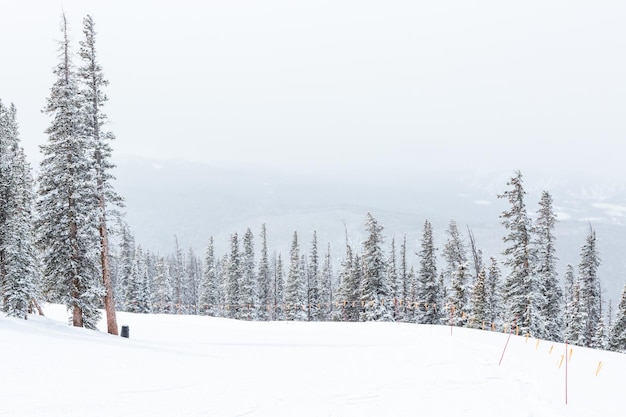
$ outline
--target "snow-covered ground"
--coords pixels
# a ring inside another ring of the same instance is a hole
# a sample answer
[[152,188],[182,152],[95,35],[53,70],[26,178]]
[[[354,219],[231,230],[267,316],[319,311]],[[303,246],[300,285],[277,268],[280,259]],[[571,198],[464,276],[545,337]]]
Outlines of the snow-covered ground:
[[559,368],[565,345],[512,336],[502,362],[498,364],[508,336],[502,333],[456,328],[439,326],[387,323],[347,323],[247,322],[192,316],[118,314],[119,324],[130,327],[130,339],[69,327],[63,306],[49,305],[44,308],[48,317],[30,317],[28,321],[0,317],[0,416],[23,417],[64,416],[270,416],[274,417],[315,416],[419,416],[445,415],[489,417],[624,416],[626,412],[620,393],[626,381],[626,355],[573,347],[568,366],[568,402],[565,406],[565,361]]

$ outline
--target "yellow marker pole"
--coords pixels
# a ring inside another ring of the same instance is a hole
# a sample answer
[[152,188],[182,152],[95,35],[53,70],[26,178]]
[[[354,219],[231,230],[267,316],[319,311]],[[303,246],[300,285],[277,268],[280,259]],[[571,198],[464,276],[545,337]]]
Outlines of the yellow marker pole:
[[528,332],[525,336],[525,342],[528,343],[529,336]]
[[565,357],[565,355],[561,355],[561,358],[559,362],[559,369],[561,368],[563,361]]
[[573,352],[573,348],[570,348],[569,352],[569,356],[568,360],[571,361],[572,356]]
[[554,344],[552,344],[549,350],[548,354],[551,354],[553,350],[554,346]]
[[540,341],[540,339],[537,339],[536,345],[536,349],[537,351]]
[[597,377],[602,367],[602,361],[600,361],[597,368],[595,375]]

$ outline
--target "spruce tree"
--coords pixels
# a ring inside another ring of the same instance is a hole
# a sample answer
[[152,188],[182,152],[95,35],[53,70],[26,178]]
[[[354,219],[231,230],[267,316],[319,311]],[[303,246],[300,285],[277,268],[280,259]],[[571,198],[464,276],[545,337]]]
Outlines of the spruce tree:
[[241,274],[239,288],[240,314],[239,318],[252,321],[256,320],[258,316],[257,311],[258,306],[257,295],[257,283],[254,248],[253,235],[249,227],[244,234],[242,243],[243,251],[241,261]]
[[453,312],[453,321],[456,326],[465,326],[468,320],[470,313],[470,300],[471,288],[469,284],[469,272],[468,263],[464,262],[457,266],[457,270],[453,273],[452,277],[449,301],[449,305]]
[[467,259],[466,248],[458,230],[456,222],[453,219],[450,223],[447,231],[448,239],[443,250],[443,256],[445,263],[443,271],[445,280],[449,284],[461,265],[467,264]]
[[477,277],[471,292],[471,314],[469,322],[470,327],[478,328],[489,327],[490,323],[488,300],[489,296],[487,278],[487,272],[483,266]]
[[199,306],[201,314],[212,316],[217,316],[217,309],[219,301],[219,285],[217,273],[217,266],[214,251],[214,244],[213,237],[210,236],[205,255],[204,267],[201,284],[200,283]]
[[339,272],[339,286],[337,298],[338,302],[338,309],[336,310],[334,319],[340,321],[358,321],[360,313],[360,283],[361,275],[360,270],[361,266],[354,255],[351,247],[346,241],[346,253],[344,259],[342,260]]
[[227,262],[225,274],[225,291],[226,317],[231,318],[238,318],[240,309],[240,276],[241,272],[238,233],[231,234],[231,244],[230,253]]
[[285,285],[285,316],[287,320],[297,320],[302,321],[306,320],[305,301],[305,291],[302,272],[303,267],[299,249],[298,237],[297,232],[294,232],[292,242],[290,253],[290,261],[286,284]]
[[130,280],[127,287],[126,301],[127,311],[135,313],[146,313],[150,312],[149,304],[150,302],[150,296],[148,284],[148,277],[145,257],[142,248],[138,244],[131,270]]
[[34,246],[33,209],[35,200],[31,170],[23,150],[19,145],[18,127],[16,119],[16,108],[12,105],[6,109],[0,100],[0,244],[0,294],[3,310],[9,316],[26,319],[37,296],[38,266],[36,250]]
[[379,225],[377,220],[369,212],[367,215],[366,227],[368,235],[366,240],[363,244],[363,254],[362,258],[363,266],[363,274],[361,284],[361,299],[364,309],[361,314],[361,321],[389,321],[393,320],[388,284],[386,280],[386,267],[385,258],[382,250],[383,238],[382,233],[383,227]]
[[400,315],[399,320],[406,321],[407,319],[407,304],[410,297],[411,287],[411,283],[409,282],[407,256],[407,242],[406,235],[404,235],[400,250],[399,281],[399,293],[400,303],[402,307],[400,310]]
[[310,255],[308,259],[307,278],[307,304],[308,308],[307,312],[309,321],[318,321],[321,307],[320,302],[319,261],[318,248],[317,232],[314,230],[311,245]]
[[507,184],[511,188],[497,197],[507,199],[510,205],[510,209],[503,212],[500,216],[503,225],[509,233],[503,239],[506,246],[503,252],[505,258],[504,265],[508,267],[509,271],[504,284],[505,322],[509,324],[517,323],[520,333],[535,336],[534,331],[539,325],[536,315],[540,311],[537,305],[533,305],[533,300],[538,291],[535,278],[532,273],[533,269],[531,247],[531,224],[524,201],[525,192],[523,186],[522,175],[518,170]]
[[117,228],[119,231],[119,258],[117,264],[117,270],[115,274],[116,279],[114,283],[114,290],[115,294],[116,308],[126,311],[125,299],[127,290],[127,286],[130,279],[131,270],[135,252],[136,249],[134,237],[128,225],[119,218]]
[[502,307],[501,280],[501,272],[495,257],[491,257],[489,268],[486,279],[487,309],[486,320],[492,325],[501,325],[501,318],[504,310]]
[[626,353],[626,286],[625,284],[618,307],[617,315],[613,324],[610,329],[609,337],[607,345],[608,350]]
[[96,34],[92,17],[88,15],[83,20],[84,39],[80,43],[79,53],[83,64],[77,72],[82,85],[81,92],[84,101],[85,123],[86,135],[91,138],[92,147],[96,190],[99,211],[98,224],[100,239],[100,257],[102,280],[106,293],[104,297],[104,304],[107,320],[107,333],[117,335],[118,331],[113,290],[109,262],[109,229],[107,212],[110,205],[122,207],[122,198],[115,192],[112,182],[114,178],[111,172],[115,166],[111,161],[111,149],[109,142],[114,139],[113,133],[105,131],[104,126],[108,118],[102,110],[107,98],[102,89],[108,85],[98,60],[95,45],[95,38]]
[[273,285],[274,289],[273,293],[274,315],[275,320],[285,320],[285,295],[284,286],[285,286],[283,261],[282,260],[282,255],[278,253],[278,256],[274,255],[273,270]]
[[585,313],[585,322],[583,323],[582,338],[586,346],[590,346],[597,329],[601,316],[600,284],[597,272],[600,262],[597,250],[595,231],[590,226],[588,235],[585,243],[581,249],[579,268],[580,294],[580,300]]
[[436,259],[432,227],[427,219],[424,224],[423,233],[421,241],[421,249],[417,254],[420,260],[420,266],[417,277],[417,285],[415,291],[415,295],[417,322],[424,324],[439,324],[443,308],[443,301],[439,289]]
[[536,238],[535,242],[536,264],[536,270],[538,285],[544,296],[542,300],[544,305],[539,306],[546,326],[542,336],[551,341],[562,341],[563,318],[562,314],[563,296],[559,283],[556,267],[556,255],[554,229],[557,220],[552,207],[552,196],[545,190],[541,195],[540,206],[535,224]]
[[392,239],[390,251],[387,261],[386,278],[389,289],[389,298],[390,304],[393,310],[392,312],[394,321],[399,321],[401,318],[399,301],[401,298],[400,289],[401,291],[398,275],[396,254],[395,237]]
[[151,299],[152,311],[155,313],[173,313],[172,300],[172,291],[171,278],[169,272],[169,266],[166,259],[161,256],[157,258],[156,267],[156,272],[153,291],[151,293],[152,297]]
[[564,334],[565,340],[571,344],[582,346],[587,346],[587,342],[585,334],[585,327],[587,320],[587,315],[581,297],[580,282],[577,278],[573,285],[571,301],[566,305],[565,320],[566,326]]
[[264,320],[269,320],[270,318],[271,293],[270,278],[270,268],[267,243],[267,233],[265,224],[263,224],[261,231],[261,256],[259,261],[258,274],[257,272],[258,287],[259,319]]
[[100,316],[98,308],[106,292],[100,278],[100,239],[98,232],[100,213],[90,152],[94,147],[85,127],[85,110],[71,56],[67,22],[63,14],[61,30],[63,38],[60,44],[60,61],[53,71],[56,77],[44,110],[53,120],[46,130],[48,137],[47,144],[42,146],[43,158],[40,166],[38,211],[39,219],[36,224],[38,233],[38,242],[43,254],[44,291],[50,301],[63,302],[72,313],[72,325],[81,327],[95,328]]
[[187,274],[185,262],[185,257],[179,244],[177,236],[174,236],[175,241],[174,252],[170,264],[170,274],[172,278],[173,294],[173,306],[176,314],[186,314],[187,312],[185,300],[185,285],[187,281]]
[[320,275],[320,301],[321,307],[319,320],[323,321],[327,321],[332,318],[333,312],[334,293],[332,275],[332,261],[330,244],[328,244],[327,250],[324,259]]

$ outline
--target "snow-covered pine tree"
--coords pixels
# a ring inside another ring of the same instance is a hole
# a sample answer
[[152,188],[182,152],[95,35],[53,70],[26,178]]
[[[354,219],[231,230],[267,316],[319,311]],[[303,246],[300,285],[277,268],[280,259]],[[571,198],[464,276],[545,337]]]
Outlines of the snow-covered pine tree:
[[415,295],[417,322],[424,324],[439,324],[444,304],[439,289],[434,241],[432,227],[430,222],[426,220],[424,225],[420,251],[417,254],[420,260],[420,266],[417,277],[417,286]]
[[309,321],[318,321],[321,307],[320,302],[319,264],[318,244],[317,233],[318,232],[314,231],[312,240],[310,253],[307,266],[307,313]]
[[451,220],[447,232],[448,238],[443,250],[443,256],[445,263],[443,270],[445,282],[451,283],[453,277],[457,272],[460,266],[464,264],[467,269],[467,259],[466,248],[458,230],[457,223],[453,220]]
[[145,257],[142,250],[141,245],[138,245],[135,254],[131,271],[130,279],[127,288],[126,301],[127,311],[134,313],[149,313],[150,294],[148,286],[148,277]]
[[240,278],[241,270],[238,233],[231,234],[231,246],[225,273],[225,299],[226,317],[231,318],[238,318],[240,309]]
[[152,312],[157,313],[173,313],[172,300],[172,291],[171,278],[169,272],[170,269],[166,259],[162,256],[158,256],[156,264],[156,272],[153,289],[151,293],[152,299],[151,297]]
[[596,332],[601,316],[600,284],[597,272],[600,262],[596,245],[596,233],[590,225],[588,235],[585,243],[581,248],[579,268],[580,294],[580,300],[584,309],[586,320],[583,326],[582,333],[582,338],[586,346],[591,346],[593,337]]
[[228,283],[229,265],[230,251],[229,253],[223,254],[218,263],[217,274],[219,286],[219,317],[228,317],[229,312],[228,305]]
[[177,314],[187,314],[185,302],[185,284],[187,280],[187,277],[185,261],[185,257],[179,245],[177,236],[174,236],[175,241],[174,252],[171,258],[170,265],[170,274],[172,278],[174,311]]
[[114,134],[105,131],[104,126],[107,120],[107,115],[102,111],[107,98],[102,89],[108,85],[96,55],[94,22],[91,16],[87,15],[83,21],[83,30],[84,38],[80,43],[79,55],[82,59],[82,65],[77,73],[82,86],[81,91],[84,100],[85,124],[86,134],[91,138],[93,150],[93,158],[95,174],[95,183],[99,207],[99,222],[101,271],[103,284],[106,292],[104,299],[108,333],[117,335],[118,331],[113,290],[109,262],[109,229],[107,212],[110,205],[119,207],[123,206],[121,197],[116,193],[112,184],[113,176],[111,172],[115,166],[111,161],[111,148],[109,142],[114,139]]
[[382,249],[383,239],[382,232],[383,228],[371,214],[367,212],[366,228],[368,236],[365,242],[363,242],[363,253],[362,257],[363,267],[363,274],[361,284],[361,298],[364,308],[360,316],[361,321],[393,321],[392,305],[390,301],[388,284],[386,280],[386,268],[385,258]]
[[607,329],[604,324],[604,320],[601,316],[595,333],[592,339],[591,347],[597,349],[605,349],[608,342],[608,338]]
[[239,292],[240,310],[240,319],[252,321],[256,320],[258,316],[257,311],[258,307],[257,292],[257,282],[253,235],[249,227],[244,234],[242,243],[243,249],[241,261],[241,272]]
[[204,315],[217,316],[218,312],[219,296],[219,285],[217,273],[217,266],[215,257],[214,242],[213,237],[210,236],[205,255],[204,269],[202,279],[200,286],[199,305],[200,313]]
[[566,272],[564,278],[564,299],[566,307],[572,300],[573,298],[573,292],[575,280],[575,273],[574,268],[570,263],[566,267]]
[[258,301],[259,305],[258,316],[260,320],[269,320],[271,317],[270,313],[271,311],[270,307],[271,303],[270,268],[267,241],[267,233],[265,224],[263,224],[261,230],[261,254],[259,262],[257,277],[258,283]]
[[490,257],[490,263],[487,275],[485,287],[486,287],[487,299],[486,305],[487,309],[486,319],[490,325],[501,326],[501,320],[504,309],[502,307],[501,280],[501,272],[495,257]]
[[480,274],[484,267],[482,250],[477,246],[474,235],[472,231],[468,226],[467,228],[470,241],[470,251],[473,262],[474,277],[476,277]]
[[452,276],[449,300],[449,305],[453,312],[453,323],[457,326],[465,326],[469,318],[471,310],[470,300],[471,288],[469,284],[470,278],[469,273],[468,262],[465,262],[458,265],[456,270]]
[[72,325],[80,327],[95,328],[100,316],[98,308],[105,293],[101,278],[100,257],[100,238],[98,234],[99,214],[99,204],[96,192],[91,154],[93,144],[85,129],[84,101],[81,97],[74,67],[72,63],[67,22],[63,14],[61,29],[63,38],[60,44],[60,61],[53,71],[56,77],[44,110],[52,119],[51,125],[45,130],[48,135],[47,144],[42,146],[43,158],[40,165],[39,186],[39,199],[37,203],[38,220],[36,224],[38,233],[38,244],[42,250],[45,295],[52,301],[63,302],[72,313]]
[[330,244],[329,243],[324,258],[320,275],[320,301],[321,307],[319,320],[324,321],[329,321],[333,315],[334,290],[332,276],[332,261]]
[[580,346],[586,346],[587,344],[584,331],[587,320],[587,315],[580,297],[580,282],[577,278],[573,284],[571,301],[567,304],[565,314],[565,322],[566,326],[564,334],[565,340],[572,344]]
[[407,304],[410,298],[411,286],[408,277],[407,248],[407,242],[406,235],[404,235],[400,250],[400,255],[399,278],[398,276],[399,284],[399,295],[401,307],[399,320],[403,321],[407,321],[407,313],[408,315]]
[[14,186],[11,185],[13,176],[10,168],[11,156],[9,150],[11,149],[13,140],[11,132],[8,112],[8,108],[4,106],[0,99],[0,290],[2,292],[5,284],[6,266],[6,257],[7,237],[6,224],[11,206],[10,201],[11,197],[14,192]]
[[626,353],[626,284],[623,289],[620,301],[618,307],[617,315],[613,324],[610,329],[609,338],[607,345],[608,350]]
[[118,223],[116,227],[119,232],[117,236],[118,240],[119,252],[117,263],[117,269],[114,275],[115,279],[113,285],[115,296],[116,308],[122,311],[126,311],[125,300],[127,289],[127,285],[129,280],[136,247],[134,237],[128,225],[122,219],[118,217]]
[[290,252],[290,261],[286,284],[285,285],[285,316],[287,320],[295,320],[302,321],[306,320],[305,301],[306,303],[305,292],[302,270],[302,260],[300,256],[298,238],[297,232],[294,232]]
[[284,278],[284,268],[281,254],[274,254],[273,259],[273,309],[274,311],[273,320],[285,320],[285,311],[284,307],[285,303]]
[[541,336],[552,341],[561,341],[563,325],[563,295],[559,283],[556,267],[556,254],[554,229],[557,219],[552,206],[552,197],[549,192],[543,191],[539,204],[540,208],[535,223],[535,235],[536,273],[539,287],[543,294],[542,300],[544,304],[541,308],[541,314],[545,323],[545,332]]
[[490,324],[488,306],[487,272],[483,267],[480,271],[476,279],[472,288],[470,301],[471,303],[471,315],[468,323],[470,327],[477,328],[488,328]]
[[506,247],[503,252],[505,259],[504,264],[509,268],[509,272],[505,279],[504,288],[505,315],[504,321],[511,325],[516,322],[521,334],[528,334],[535,336],[534,331],[539,325],[536,315],[539,310],[536,305],[532,305],[534,297],[539,293],[533,273],[531,246],[531,231],[532,227],[524,201],[525,192],[523,187],[522,174],[518,170],[507,184],[511,188],[497,197],[507,199],[511,206],[509,210],[505,210],[500,216],[502,224],[508,230],[508,235],[503,238]]
[[346,242],[346,254],[341,263],[338,277],[339,279],[339,287],[337,296],[338,304],[338,308],[335,312],[334,320],[341,321],[358,321],[360,309],[360,272],[356,273],[360,268],[360,265],[355,267],[355,261],[351,246]]
[[390,252],[387,260],[386,279],[389,289],[389,298],[390,306],[392,309],[392,313],[394,321],[399,321],[401,319],[399,300],[401,298],[400,291],[401,289],[398,277],[397,260],[396,255],[395,237],[393,237],[391,243]]
[[186,258],[185,277],[183,286],[184,290],[184,303],[186,307],[186,312],[189,314],[198,314],[199,286],[201,281],[202,271],[202,263],[195,253],[192,248],[189,248],[187,257]]
[[0,100],[0,294],[3,310],[9,316],[26,319],[37,296],[38,272],[37,256],[34,244],[33,209],[35,198],[33,190],[33,180],[30,167],[23,151],[19,144],[18,127],[16,119],[16,108],[12,105],[6,109]]

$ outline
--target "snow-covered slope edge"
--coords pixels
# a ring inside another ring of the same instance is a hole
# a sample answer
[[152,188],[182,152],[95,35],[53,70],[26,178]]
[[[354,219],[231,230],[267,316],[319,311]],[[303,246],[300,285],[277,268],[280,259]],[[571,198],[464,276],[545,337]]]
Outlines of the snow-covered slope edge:
[[65,325],[67,314],[62,306],[50,305],[45,309],[49,317],[31,317],[27,322],[0,317],[0,367],[2,371],[0,416],[237,416],[409,416],[438,414],[472,416],[623,416],[622,399],[617,395],[626,374],[626,355],[573,347],[569,365],[569,405],[565,405],[565,363],[558,367],[566,348],[562,345],[512,335],[502,362],[498,365],[508,334],[475,330],[446,327],[388,323],[245,322],[194,316],[137,315],[119,312],[119,323],[130,326],[130,340],[103,333],[71,328]]

